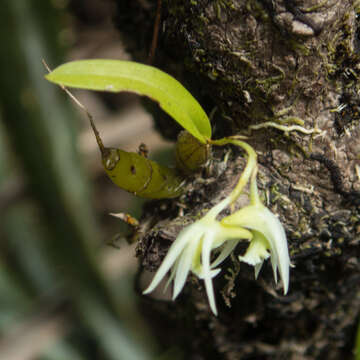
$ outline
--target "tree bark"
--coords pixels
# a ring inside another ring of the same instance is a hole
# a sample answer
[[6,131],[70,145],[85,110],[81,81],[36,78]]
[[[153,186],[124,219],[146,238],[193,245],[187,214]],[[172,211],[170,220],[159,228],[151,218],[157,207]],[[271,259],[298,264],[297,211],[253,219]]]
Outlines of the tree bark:
[[[273,282],[270,266],[265,266],[257,282],[250,267],[239,263],[235,256],[224,265],[222,274],[214,279],[220,316],[214,317],[208,308],[206,294],[200,281],[190,277],[181,297],[174,303],[143,299],[153,323],[160,318],[170,320],[172,329],[181,325],[180,331],[159,329],[166,344],[173,342],[177,333],[192,359],[336,359],[351,357],[360,307],[360,153],[359,98],[360,84],[358,2],[349,0],[338,1],[302,0],[199,0],[195,1],[169,0],[163,4],[162,30],[158,58],[160,64],[168,63],[167,70],[177,68],[176,75],[185,74],[184,80],[208,111],[215,109],[212,119],[215,137],[225,134],[246,134],[259,156],[260,169],[258,180],[267,206],[278,215],[286,230],[292,264],[289,295],[283,296]],[[152,203],[145,209],[143,234],[138,246],[138,254],[144,269],[156,270],[179,230],[227,195],[235,183],[244,165],[242,154],[233,149],[225,171],[220,174],[194,179],[188,186],[185,196],[173,201]],[[310,131],[285,131],[265,124],[270,122],[286,126],[299,125]],[[225,153],[219,150],[213,157],[219,166]],[[261,124],[259,130],[250,127]],[[240,199],[238,205],[242,207],[244,199]]]

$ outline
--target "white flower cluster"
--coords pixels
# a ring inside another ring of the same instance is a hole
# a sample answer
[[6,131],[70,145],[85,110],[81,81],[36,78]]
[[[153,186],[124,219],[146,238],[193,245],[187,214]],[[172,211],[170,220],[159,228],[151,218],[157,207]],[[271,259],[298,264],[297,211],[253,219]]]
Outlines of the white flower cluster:
[[[240,241],[245,239],[250,242],[247,250],[244,256],[240,256],[239,260],[254,266],[256,279],[265,260],[270,257],[276,283],[278,270],[283,283],[284,294],[288,292],[290,262],[286,237],[284,229],[278,218],[263,205],[258,194],[256,181],[257,167],[255,152],[249,145],[240,141],[230,141],[244,148],[249,156],[247,165],[236,187],[231,194],[211,209],[204,217],[183,229],[173,243],[149,286],[143,293],[147,294],[152,292],[170,270],[170,274],[167,284],[174,283],[173,292],[173,300],[177,297],[183,288],[190,271],[205,282],[205,286],[211,310],[217,316],[217,311],[212,280],[222,270],[218,266],[229,256]],[[250,178],[250,204],[219,221],[216,219],[220,212],[235,201]],[[218,256],[211,263],[211,255],[213,250],[218,250]]]

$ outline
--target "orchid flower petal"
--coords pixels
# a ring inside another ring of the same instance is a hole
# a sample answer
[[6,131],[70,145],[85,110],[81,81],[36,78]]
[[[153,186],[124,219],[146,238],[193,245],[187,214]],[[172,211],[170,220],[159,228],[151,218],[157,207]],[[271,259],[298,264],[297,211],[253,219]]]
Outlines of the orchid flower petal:
[[254,266],[255,270],[255,279],[257,279],[263,264],[263,261],[259,263]]
[[[277,274],[277,268],[278,270],[277,259],[276,261],[275,257],[271,257],[271,263],[273,271],[273,274],[275,283],[276,285],[278,281]],[[284,283],[284,292],[286,295],[287,289],[285,293],[285,281]]]
[[210,260],[211,246],[214,239],[214,235],[209,232],[205,238],[204,237],[203,244],[202,255],[203,275],[207,296],[208,296],[209,304],[212,311],[217,316],[217,311],[215,299],[213,286],[210,267]]
[[143,291],[143,294],[147,294],[153,291],[159,284],[173,265],[187,244],[191,239],[191,238],[196,237],[201,229],[197,228],[193,226],[189,226],[180,232],[177,238],[171,246],[169,250],[162,263],[158,269],[153,279],[148,288]]
[[164,293],[166,292],[169,286],[173,280],[175,276],[176,272],[179,262],[179,258],[178,258],[172,267],[170,272],[170,276],[168,278],[164,287],[163,292]]
[[219,265],[220,264],[230,255],[237,245],[239,241],[240,240],[231,240],[227,241],[217,258],[211,263],[211,268],[213,268]]
[[176,298],[183,288],[185,284],[188,275],[191,268],[192,260],[197,248],[199,240],[201,242],[201,238],[199,239],[193,239],[183,251],[180,256],[178,265],[176,271],[174,281],[173,300]]

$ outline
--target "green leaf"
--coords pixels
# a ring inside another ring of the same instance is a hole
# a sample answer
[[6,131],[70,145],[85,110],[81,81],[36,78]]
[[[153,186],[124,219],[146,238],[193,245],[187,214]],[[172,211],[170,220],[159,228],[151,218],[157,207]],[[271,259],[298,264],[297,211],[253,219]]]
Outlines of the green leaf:
[[94,60],[83,60],[70,62],[60,66],[46,76],[46,79],[57,84],[71,87],[112,92],[117,92],[126,91],[148,96],[159,104],[161,108],[177,121],[184,128],[200,141],[204,143],[211,138],[211,126],[208,117],[200,105],[195,99],[176,79],[156,68],[135,62],[115,60],[96,59]]

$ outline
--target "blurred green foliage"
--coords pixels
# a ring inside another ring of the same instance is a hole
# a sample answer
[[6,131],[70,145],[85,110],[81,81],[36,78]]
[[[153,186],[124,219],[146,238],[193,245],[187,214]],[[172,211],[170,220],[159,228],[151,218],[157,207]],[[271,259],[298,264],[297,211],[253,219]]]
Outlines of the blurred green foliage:
[[[153,347],[150,343],[148,334],[135,306],[135,297],[127,279],[116,283],[117,287],[102,273],[99,262],[99,233],[90,199],[91,193],[75,148],[76,124],[61,92],[44,80],[45,70],[41,62],[42,57],[51,64],[63,62],[62,53],[59,43],[59,18],[63,14],[48,1],[15,0],[3,2],[0,14],[0,37],[1,43],[0,74],[1,82],[0,93],[0,191],[1,237],[0,270],[0,335],[3,340],[0,344],[0,358],[4,360],[30,357],[42,359],[114,359],[139,360],[152,358]],[[57,324],[52,327],[54,334],[46,330],[46,324]],[[36,334],[43,334],[43,343],[36,341]]]

